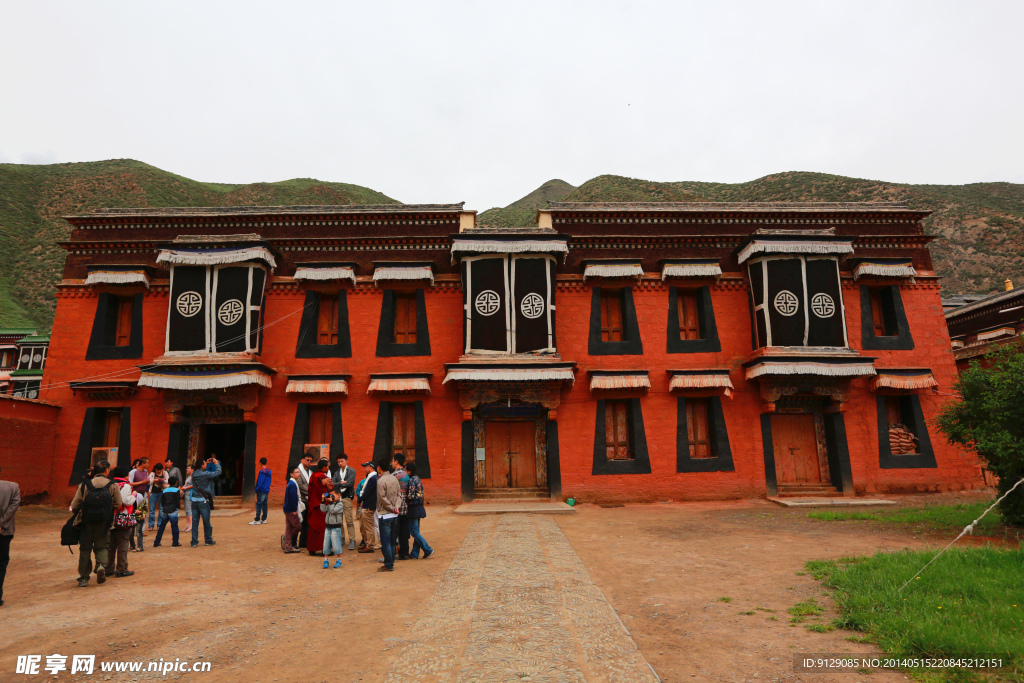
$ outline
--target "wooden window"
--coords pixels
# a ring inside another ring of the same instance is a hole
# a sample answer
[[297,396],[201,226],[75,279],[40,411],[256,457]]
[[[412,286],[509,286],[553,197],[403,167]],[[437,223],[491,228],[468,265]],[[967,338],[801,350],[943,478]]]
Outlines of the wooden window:
[[117,312],[115,326],[115,346],[123,347],[129,345],[130,341],[132,320],[134,305],[134,297],[119,297],[117,300]]
[[396,292],[394,296],[395,306],[394,337],[394,343],[401,344],[416,344],[416,293],[400,293]]
[[918,438],[913,427],[914,421],[911,416],[909,401],[899,396],[890,396],[885,398],[886,417],[888,424],[888,437],[892,455],[905,455],[916,454],[920,451]]
[[883,288],[874,288],[869,290],[874,336],[878,337],[897,336],[895,309],[891,294]]
[[407,462],[415,462],[416,453],[415,440],[415,403],[393,403],[392,408],[392,442],[391,454],[402,452],[405,456]]
[[605,406],[605,423],[606,455],[607,460],[629,460],[633,458],[629,445],[630,425],[629,414],[630,400],[607,400]]
[[317,345],[337,345],[339,324],[338,295],[334,293],[322,293],[319,298],[317,340]]
[[623,297],[621,291],[614,290],[608,291],[602,288],[600,305],[601,309],[601,341],[614,342],[622,341],[624,337],[623,328]]
[[679,290],[677,296],[678,317],[680,340],[698,340],[703,338],[698,314],[698,291]]
[[119,439],[121,423],[121,409],[106,409],[104,417],[104,422],[102,436],[102,442],[99,447],[113,448],[119,446]]
[[333,420],[333,406],[329,404],[321,405],[310,405],[308,413],[308,443],[313,444],[330,444],[332,440]]
[[711,449],[710,432],[708,416],[709,399],[691,399],[687,398],[685,404],[689,450],[689,457],[693,459],[714,457]]
[[13,367],[14,355],[13,351],[9,350],[0,351],[0,368],[4,368]]

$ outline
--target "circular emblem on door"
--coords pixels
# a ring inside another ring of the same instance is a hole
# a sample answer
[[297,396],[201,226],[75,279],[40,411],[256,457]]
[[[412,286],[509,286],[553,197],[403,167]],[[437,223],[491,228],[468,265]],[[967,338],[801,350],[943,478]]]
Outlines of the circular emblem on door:
[[228,326],[232,325],[238,321],[243,315],[243,306],[241,301],[237,299],[231,299],[222,303],[218,310],[218,319],[223,325]]
[[832,316],[835,311],[835,303],[830,295],[823,293],[818,293],[812,297],[810,306],[813,313],[820,318],[827,318]]
[[500,299],[497,293],[492,290],[484,290],[478,294],[475,300],[475,307],[478,313],[484,316],[488,316],[492,315],[500,309]]
[[799,307],[799,301],[795,294],[788,290],[781,290],[774,299],[774,306],[778,313],[784,316],[791,316],[795,314]]
[[528,293],[521,301],[520,309],[523,316],[528,319],[535,319],[541,316],[544,311],[544,300],[542,296],[537,293]]
[[42,359],[42,358],[41,354],[36,353],[33,357],[33,361],[37,363],[39,363]]
[[182,316],[187,318],[192,317],[198,313],[202,307],[202,298],[198,292],[194,291],[187,291],[179,295],[176,302],[176,309]]
[[26,353],[21,356],[21,362],[25,363],[29,363],[31,358],[31,356],[30,355]]

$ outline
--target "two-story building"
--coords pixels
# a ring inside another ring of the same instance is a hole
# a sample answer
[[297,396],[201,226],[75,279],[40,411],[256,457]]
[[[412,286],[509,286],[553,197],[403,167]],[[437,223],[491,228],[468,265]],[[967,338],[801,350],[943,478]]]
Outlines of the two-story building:
[[591,501],[640,501],[960,489],[980,484],[976,459],[948,446],[929,424],[956,372],[920,212],[899,204],[555,204],[540,213],[537,228],[482,228],[462,205],[112,209],[67,218],[73,226],[43,387],[44,399],[61,404],[53,489],[70,493],[97,454],[116,446],[118,466],[143,455],[180,464],[215,452],[225,465],[224,493],[251,493],[258,459],[266,456],[276,475],[274,495],[280,495],[286,470],[309,449],[359,462],[400,451],[415,459],[433,502],[509,496],[574,497]]

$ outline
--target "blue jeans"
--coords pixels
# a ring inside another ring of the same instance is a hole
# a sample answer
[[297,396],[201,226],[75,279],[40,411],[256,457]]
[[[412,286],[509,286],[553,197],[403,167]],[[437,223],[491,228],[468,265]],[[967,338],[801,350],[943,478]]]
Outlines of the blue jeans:
[[134,530],[136,537],[136,544],[137,550],[141,552],[145,549],[143,545],[144,537],[143,533],[146,525],[144,521],[138,521]]
[[210,508],[209,503],[205,500],[199,501],[192,499],[193,515],[193,520],[191,544],[198,545],[199,522],[201,517],[204,529],[204,539],[205,543],[209,544],[213,541],[212,534],[212,527],[210,521]]
[[339,556],[342,554],[343,547],[341,527],[336,528],[327,528],[324,533],[323,552],[324,558],[333,553]]
[[175,512],[169,515],[162,515],[156,537],[154,541],[154,546],[159,545],[168,522],[170,523],[172,532],[172,541],[174,545],[179,545],[178,513]]
[[432,549],[420,533],[420,518],[409,518],[408,522],[409,526],[409,531],[414,541],[410,554],[411,558],[416,559],[419,557],[419,553],[421,549],[427,554],[432,553]]
[[[266,521],[268,512],[268,492],[256,491],[256,516],[254,521]],[[261,511],[262,513],[262,519],[261,516]]]
[[160,509],[160,493],[149,493],[148,529],[153,529],[158,522],[161,516]]
[[395,559],[394,550],[394,546],[397,536],[398,518],[394,517],[389,519],[379,518],[379,532],[384,560],[384,567],[393,568]]

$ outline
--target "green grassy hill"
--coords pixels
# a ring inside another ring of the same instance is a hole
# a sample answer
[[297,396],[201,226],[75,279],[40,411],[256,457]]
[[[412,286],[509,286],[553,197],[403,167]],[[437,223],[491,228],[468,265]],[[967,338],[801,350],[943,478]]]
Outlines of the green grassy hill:
[[60,216],[83,213],[100,207],[154,207],[187,206],[359,204],[398,203],[383,194],[362,186],[305,179],[241,185],[197,182],[134,160],[111,160],[98,162],[39,165],[0,164],[0,326],[33,325],[45,330],[50,328],[55,306],[54,289],[61,276],[65,252],[55,243],[69,237],[70,227]]
[[[657,182],[607,175],[594,178],[559,196],[539,197],[540,189],[505,208],[488,210],[480,215],[481,223],[498,226],[535,225],[535,210],[549,201],[907,201],[912,208],[930,210],[934,212],[925,222],[926,231],[937,238],[931,245],[936,270],[943,278],[943,291],[949,293],[986,293],[1001,289],[1005,278],[1009,277],[1018,285],[1024,285],[1024,185],[1007,183],[981,183],[965,185],[914,185],[859,179],[818,173],[786,172],[736,184],[687,181],[679,182]],[[520,204],[531,197],[536,205],[530,215]],[[561,190],[571,187],[561,181],[550,181],[541,188],[559,182]]]

